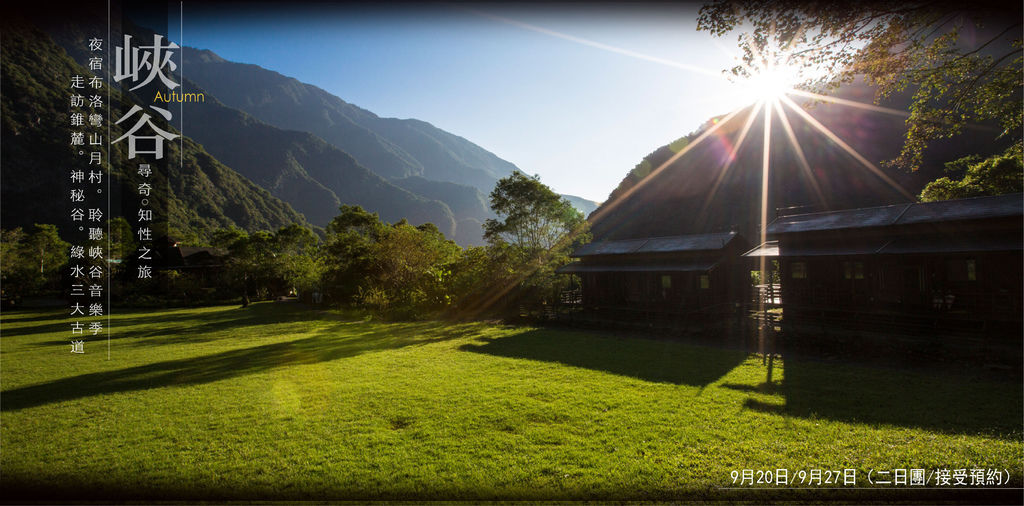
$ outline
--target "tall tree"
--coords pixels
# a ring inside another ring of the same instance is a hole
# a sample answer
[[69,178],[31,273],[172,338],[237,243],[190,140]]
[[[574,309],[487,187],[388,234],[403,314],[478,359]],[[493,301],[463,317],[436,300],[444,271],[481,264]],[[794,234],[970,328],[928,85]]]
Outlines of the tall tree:
[[8,295],[22,295],[49,288],[55,288],[61,278],[61,268],[67,264],[71,245],[60,238],[56,226],[48,224],[35,224],[31,232],[26,233],[20,228],[0,231],[0,280],[2,280],[4,293]]
[[22,243],[25,236],[24,231],[20,227],[10,230],[0,230],[0,285],[5,296],[9,296],[23,292],[31,275],[34,265],[26,266],[27,260],[23,250]]
[[368,212],[359,206],[341,205],[339,214],[326,227],[327,237],[325,245],[325,260],[328,264],[324,277],[326,292],[335,302],[351,302],[359,293],[366,283],[367,276],[372,266],[372,252],[373,246],[383,232],[385,226],[377,214]]
[[288,286],[300,291],[311,290],[318,285],[325,268],[325,264],[318,238],[311,229],[298,224],[292,224],[279,230],[274,236],[277,266],[277,273]]
[[35,224],[32,232],[25,237],[24,246],[38,267],[38,274],[42,277],[67,263],[70,244],[61,239],[55,225],[47,224]]
[[506,243],[523,248],[531,252],[549,251],[564,241],[567,236],[580,233],[586,227],[583,215],[566,200],[539,181],[537,176],[529,177],[519,172],[515,172],[499,181],[490,195],[490,203],[492,210],[502,219],[488,219],[484,225],[485,237],[490,244]]
[[769,64],[799,65],[813,70],[805,85],[820,89],[832,89],[859,76],[878,88],[876,100],[906,90],[914,92],[904,147],[897,158],[886,163],[914,171],[921,165],[923,152],[931,141],[956,135],[969,125],[997,121],[1002,129],[998,136],[1010,136],[1019,145],[1022,125],[1022,7],[1020,2],[905,1],[874,0],[851,2],[788,0],[754,0],[743,2],[715,0],[701,8],[697,28],[721,36],[747,25],[752,30],[739,36],[745,66],[737,66],[732,72],[742,75],[774,58]]
[[[534,305],[555,299],[568,282],[565,276],[555,274],[555,269],[568,262],[571,250],[590,239],[589,227],[581,212],[541,182],[537,176],[532,177],[516,172],[498,181],[490,196],[491,207],[500,219],[488,219],[484,227],[489,262],[483,271],[487,276],[484,293],[472,289],[468,294],[475,294],[476,300],[463,299],[461,305],[467,313],[509,312],[521,305]],[[458,267],[460,272],[459,278],[484,266],[460,263]],[[465,279],[457,279],[456,283],[465,289]]]

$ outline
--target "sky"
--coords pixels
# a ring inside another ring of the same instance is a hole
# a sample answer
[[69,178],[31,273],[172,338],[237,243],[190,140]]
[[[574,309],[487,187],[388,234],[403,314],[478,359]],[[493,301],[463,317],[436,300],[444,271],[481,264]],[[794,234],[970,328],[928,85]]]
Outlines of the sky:
[[607,5],[599,7],[583,5],[437,4],[373,7],[363,4],[312,4],[304,6],[242,2],[216,6],[182,2],[180,19],[174,12],[167,33],[177,43],[212,51],[228,60],[253,63],[316,86],[382,117],[416,118],[463,137],[513,163],[557,191],[602,202],[626,174],[648,153],[693,131],[713,116],[723,114],[746,102],[739,86],[726,80],[722,71],[736,64],[736,36],[718,38],[695,29],[699,4]]

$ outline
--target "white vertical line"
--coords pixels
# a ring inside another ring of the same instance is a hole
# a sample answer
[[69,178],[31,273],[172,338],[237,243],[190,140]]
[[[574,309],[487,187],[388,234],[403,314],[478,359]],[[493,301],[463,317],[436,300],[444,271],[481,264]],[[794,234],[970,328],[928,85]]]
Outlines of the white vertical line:
[[[111,257],[111,188],[112,166],[112,155],[113,151],[111,142],[110,112],[112,107],[111,98],[110,67],[111,27],[110,0],[107,0],[107,41],[106,45],[107,49],[107,57],[105,62],[106,68],[106,78],[108,94],[107,109],[108,149],[107,198],[107,257]],[[108,275],[107,282],[107,359],[110,360],[111,356],[111,314],[112,310],[111,297],[112,280],[110,263],[108,261],[107,270]]]
[[[179,78],[181,81],[182,92],[184,92],[183,58],[184,52],[183,29],[183,0],[179,4],[179,57]],[[179,153],[180,157],[180,170],[179,174],[183,173],[184,130],[183,111],[183,106],[184,100],[179,101],[180,109],[180,129],[179,133],[181,136]],[[168,215],[168,227],[170,217]]]
[[[2,54],[2,33],[0,33],[0,54]],[[2,139],[0,139],[0,159],[2,159]],[[0,63],[0,77],[2,77],[2,73],[3,69],[2,67],[2,63]],[[0,176],[0,188],[2,188],[2,176]],[[2,85],[0,85],[0,96],[2,96]],[[0,256],[0,265],[2,265],[3,260]],[[2,406],[2,398],[0,398],[0,406]],[[0,335],[2,335],[2,328],[0,328]],[[2,78],[0,78],[0,83],[2,83]],[[2,370],[2,365],[0,365],[0,370]],[[2,219],[0,219],[0,223],[2,223]],[[0,364],[2,364],[2,360],[0,360]],[[2,472],[0,472],[0,476],[2,476]],[[2,339],[0,339],[0,342],[2,342]]]

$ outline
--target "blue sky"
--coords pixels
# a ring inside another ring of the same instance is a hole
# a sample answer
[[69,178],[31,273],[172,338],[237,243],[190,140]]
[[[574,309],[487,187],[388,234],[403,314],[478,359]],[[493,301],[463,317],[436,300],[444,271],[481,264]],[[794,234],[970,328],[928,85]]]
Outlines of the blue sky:
[[695,130],[703,121],[740,105],[735,86],[720,78],[720,71],[733,65],[735,37],[718,39],[696,30],[697,4],[666,4],[640,7],[522,6],[475,4],[430,4],[408,7],[371,8],[365,5],[286,7],[275,4],[236,3],[212,8],[185,1],[181,25],[175,13],[168,31],[174,41],[213,51],[229,60],[257,64],[322,88],[347,101],[385,117],[417,118],[464,137],[535,175],[557,191],[601,201],[642,157],[660,146]]

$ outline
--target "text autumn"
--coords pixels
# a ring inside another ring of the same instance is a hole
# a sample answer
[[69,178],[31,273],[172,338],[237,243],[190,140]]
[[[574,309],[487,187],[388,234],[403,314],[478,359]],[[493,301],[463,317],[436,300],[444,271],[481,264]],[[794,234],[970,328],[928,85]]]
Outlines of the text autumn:
[[163,102],[167,103],[172,102],[199,103],[205,103],[205,97],[203,93],[179,93],[175,91],[166,92],[162,93],[157,91],[153,100],[155,102]]

